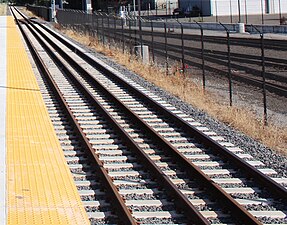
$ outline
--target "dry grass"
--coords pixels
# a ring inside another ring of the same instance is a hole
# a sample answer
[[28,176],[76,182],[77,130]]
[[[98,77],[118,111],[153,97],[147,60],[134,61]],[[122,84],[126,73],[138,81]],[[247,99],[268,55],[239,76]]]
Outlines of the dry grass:
[[[22,7],[21,10],[22,14],[23,13],[28,17],[38,17],[30,11],[25,8],[27,7]],[[38,18],[40,18],[39,16]]]
[[6,16],[7,12],[7,4],[5,3],[0,3],[0,16]]
[[277,127],[271,124],[264,126],[261,120],[257,118],[255,114],[251,110],[234,107],[230,107],[219,102],[212,95],[207,92],[203,92],[202,88],[197,86],[195,83],[185,78],[178,72],[175,69],[170,76],[166,76],[163,70],[156,66],[145,65],[139,62],[135,57],[128,54],[122,54],[121,50],[112,49],[102,45],[97,40],[86,35],[77,33],[67,29],[62,29],[59,25],[57,28],[73,39],[85,45],[114,59],[119,63],[143,77],[147,80],[162,88],[180,98],[184,101],[204,111],[216,119],[221,121],[230,126],[244,133],[274,150],[282,154],[287,154],[287,128]]

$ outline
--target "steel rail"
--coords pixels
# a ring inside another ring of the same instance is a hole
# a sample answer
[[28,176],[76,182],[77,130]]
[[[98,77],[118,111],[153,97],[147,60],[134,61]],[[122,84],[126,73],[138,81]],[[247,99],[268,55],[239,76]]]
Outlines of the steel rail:
[[[80,89],[89,100],[102,114],[109,123],[115,130],[118,134],[124,141],[127,146],[131,150],[137,155],[138,160],[139,160],[146,164],[146,166],[149,171],[149,173],[157,179],[163,188],[170,192],[169,195],[174,198],[177,208],[185,212],[186,217],[189,218],[190,222],[203,225],[208,225],[210,224],[206,218],[201,215],[198,211],[186,197],[183,193],[179,191],[175,184],[174,185],[171,181],[161,170],[134,141],[129,135],[116,121],[98,101],[92,95],[81,83],[78,79],[74,77],[66,67],[65,65],[58,61],[56,56],[51,49],[49,50],[47,46],[43,46],[50,56],[59,63],[59,65],[63,71],[67,74],[72,75],[68,77],[74,82],[76,87]],[[40,41],[41,45],[46,45],[41,41]],[[103,163],[101,166],[103,170]],[[77,64],[75,61],[73,64]],[[88,140],[86,139],[86,140],[88,144]]]
[[[238,80],[236,81],[242,82],[246,84],[250,84],[253,86],[261,88],[262,86],[262,81],[257,79],[241,75],[233,72],[232,74],[233,78],[233,80]],[[266,84],[266,89],[271,92],[278,95],[287,97],[287,90],[285,86],[274,84],[267,81]],[[222,75],[226,77],[227,75],[228,77],[228,72],[208,65],[209,64],[205,64],[205,69],[211,72],[216,72],[218,76]],[[190,65],[191,66],[195,66],[199,68],[201,68],[201,63],[197,63],[186,58],[185,57],[186,64]],[[169,54],[169,58],[171,59],[178,60],[178,57],[174,56],[173,54]],[[157,50],[154,50],[154,52],[160,55],[164,56],[165,53]]]
[[31,41],[29,40],[28,36],[20,24],[12,9],[11,11],[22,34],[30,50],[37,65],[40,70],[42,75],[44,75],[50,87],[55,95],[57,100],[62,104],[63,110],[67,116],[69,121],[73,124],[73,130],[78,137],[79,137],[79,141],[82,145],[85,152],[89,157],[92,163],[91,166],[99,175],[104,185],[107,195],[111,198],[112,205],[116,210],[119,220],[124,224],[138,225],[134,219],[129,209],[127,208],[123,199],[120,195],[110,176],[108,174],[98,156],[87,138],[83,132],[83,131],[70,109],[57,85],[52,77]]
[[[282,59],[269,57],[265,57],[266,61],[269,61],[269,65],[272,66],[280,66],[280,65],[274,63],[281,63],[281,66],[285,67],[286,67],[286,59]],[[231,56],[235,59],[238,57],[246,60],[246,56],[247,57],[251,58],[249,59],[260,60],[260,56],[254,56],[245,54],[237,53],[233,53],[235,52],[231,53]],[[205,49],[205,53],[207,53],[208,55],[209,52],[213,54],[216,53],[220,55],[223,55],[227,53],[225,52],[224,52],[216,50],[211,50]],[[188,47],[188,45],[185,46],[186,53],[193,51],[198,51],[200,54],[200,48],[196,48]],[[181,45],[172,45],[170,43],[168,47],[173,47],[178,48],[180,49]],[[196,41],[193,39],[185,39],[180,36],[178,39],[180,40],[183,39],[186,41]],[[171,36],[167,35],[167,38],[174,38],[174,34],[170,34],[170,35]],[[146,40],[143,41],[146,43],[150,43],[150,41]],[[157,42],[153,42],[156,44],[161,44],[163,43]],[[125,37],[128,38],[130,37],[126,33]],[[260,47],[260,42],[258,46],[255,47]],[[198,39],[198,42],[200,42],[200,39]],[[233,37],[230,37],[230,41],[232,38]],[[159,34],[159,37],[162,37],[162,35],[160,36]],[[177,50],[180,52],[182,50]],[[121,34],[119,31],[118,34]],[[267,41],[266,39],[263,41]],[[257,40],[258,42],[258,39],[254,39]],[[221,43],[224,44],[224,42]],[[233,43],[231,42],[230,42],[231,44]],[[182,34],[177,34],[180,35]]]
[[[241,46],[245,46],[249,47],[260,48],[260,42],[258,38],[248,38],[230,37],[230,41],[232,45]],[[266,43],[265,49],[271,49],[282,51],[286,51],[287,47],[286,40],[273,40],[265,39]],[[224,44],[226,41],[225,36],[219,37],[221,36],[205,35],[204,37],[206,42],[218,44]],[[188,40],[193,41],[200,41],[200,35],[192,34],[187,34],[185,33],[183,38],[188,41]],[[175,38],[179,39],[181,38],[180,33],[176,33],[172,32],[174,33],[168,33],[168,38]],[[154,32],[154,36],[162,37],[162,32]],[[150,35],[151,32],[146,30],[147,31],[143,31],[143,35]]]
[[[242,70],[251,75],[255,76],[260,77],[262,72],[260,70],[246,66],[242,66],[236,62],[244,63],[252,65],[261,65],[261,57],[237,53],[231,53],[231,58],[232,62],[231,67],[234,69]],[[219,65],[226,65],[225,59],[225,53],[220,51],[204,49],[206,60]],[[286,64],[287,60],[269,57],[265,57],[266,63],[265,61],[266,66],[270,67],[274,67],[283,68],[285,71],[287,68]],[[181,60],[181,57],[172,54],[175,53],[181,54],[180,45],[172,44],[168,44],[167,49],[168,53],[168,57],[177,60]],[[287,91],[282,91],[287,88],[283,86],[279,86],[276,90],[276,85],[272,85],[271,83],[267,84],[267,89],[274,93],[279,94],[277,95],[287,96]],[[185,46],[186,56],[194,57],[200,59],[201,57],[200,48],[194,48]],[[276,81],[286,83],[286,77],[270,72],[265,72],[266,78]],[[160,53],[160,50],[165,50],[165,43],[157,42],[152,43],[157,47],[156,52]],[[260,87],[262,86],[262,81],[260,78],[256,83],[254,78],[250,78],[250,84]],[[241,75],[237,74],[232,74],[240,79],[237,79],[237,80],[248,84],[248,77],[245,76],[242,80],[241,78],[240,80]],[[151,41],[143,40],[143,43],[149,45]],[[214,67],[207,67],[208,70],[214,70]],[[201,63],[197,67],[202,68]],[[187,60],[187,62],[192,62],[194,61]],[[159,54],[165,56],[167,55]]]
[[[190,179],[194,179],[195,176],[205,188],[216,196],[217,196],[217,201],[223,206],[229,210],[234,217],[248,224],[261,224],[258,220],[253,217],[246,209],[239,204],[217,184],[215,183],[195,165],[185,157],[167,141],[145,122],[142,120],[117,99],[114,95],[107,90],[99,83],[85,70],[58,46],[51,41],[47,40],[58,52],[66,60],[83,76],[91,83],[102,91],[114,101],[127,113],[129,118],[141,127],[167,155],[172,157],[180,165],[184,167]],[[145,159],[149,169],[164,185],[165,189],[171,192],[173,197],[176,196],[175,201],[177,203],[177,207],[184,211],[186,216],[198,224],[208,224],[208,222],[195,208],[189,201],[168,178],[132,139],[113,119],[103,107],[103,113],[106,113],[109,118],[107,119],[114,127],[132,150],[137,154],[138,158]],[[98,104],[96,99],[89,97],[91,102]],[[76,78],[72,78],[76,83],[80,85],[80,83]],[[80,88],[85,91],[88,96],[89,92],[83,87]],[[44,33],[40,33],[43,37]],[[99,104],[98,107],[102,107]]]
[[[267,187],[270,192],[270,194],[273,193],[275,197],[281,199],[283,202],[287,200],[287,191],[284,187],[273,180],[269,177],[258,170],[242,159],[237,156],[232,152],[209,137],[202,132],[198,130],[193,126],[188,123],[181,118],[176,115],[169,110],[166,109],[161,105],[139,90],[136,89],[129,85],[126,81],[115,75],[111,72],[105,74],[108,74],[114,79],[130,91],[146,101],[152,106],[156,108],[159,112],[165,114],[169,118],[171,118],[184,129],[186,133],[192,134],[195,138],[203,143],[207,147],[208,147],[219,154],[229,159],[230,161],[235,163],[238,167],[243,169],[246,173],[252,175],[255,181],[256,181]],[[100,66],[88,56],[93,62],[95,66]],[[104,71],[109,69],[103,68]]]
[[97,69],[101,71],[105,74],[110,76],[130,91],[146,101],[152,106],[156,108],[160,112],[165,114],[168,118],[172,118],[178,124],[188,133],[193,135],[197,139],[203,143],[207,147],[208,147],[219,154],[227,158],[236,165],[252,177],[258,182],[262,185],[266,187],[274,197],[286,202],[287,200],[287,190],[281,185],[276,182],[266,175],[261,172],[245,161],[237,156],[226,148],[210,138],[202,132],[198,130],[193,126],[189,124],[185,121],[170,111],[166,109],[158,103],[142,92],[130,86],[126,81],[121,78],[117,76],[111,71],[107,68],[100,64],[70,43],[65,40],[54,32],[44,26],[42,27],[73,51],[75,52],[86,61],[88,62]]
[[[255,56],[243,54],[235,53],[231,53],[232,67],[233,68],[246,71],[254,75],[259,77],[262,71],[256,69],[245,66],[240,66],[242,65],[235,64],[235,61],[252,65],[256,65],[261,66],[261,56]],[[205,55],[211,62],[216,63],[220,65],[226,65],[227,56],[226,52],[205,49]],[[273,67],[278,67],[283,68],[287,71],[287,60],[265,57],[266,61],[266,66]],[[199,48],[185,47],[186,52],[186,56],[192,57],[196,56],[196,58],[201,59],[201,51]],[[287,83],[286,79],[287,77],[269,72],[266,74],[266,78],[273,79],[271,80]],[[182,50],[178,49],[180,45],[176,45],[168,44],[168,51],[174,52],[180,54]],[[164,44],[159,42],[155,42],[155,43],[159,50],[164,50]],[[270,62],[273,60],[275,62]]]
[[[262,87],[262,81],[255,78],[253,78],[241,75],[236,73],[232,73],[234,79],[240,82],[246,83],[256,87]],[[287,97],[287,92],[286,87],[281,85],[275,84],[268,82],[266,82],[266,89],[271,92],[278,95]],[[248,70],[245,72],[249,72],[251,71],[253,76],[254,75],[256,76],[260,75],[260,71],[257,70],[252,68],[249,68],[232,63],[232,68],[234,68],[240,70]],[[280,76],[272,73],[266,72],[266,76],[272,79],[285,82],[285,77]],[[228,74],[226,71],[218,69],[217,68],[206,65],[206,70],[212,71],[216,71],[221,74],[226,76]],[[225,65],[226,63],[211,56],[206,55],[206,58],[210,61],[214,63],[216,63],[220,65]],[[201,64],[185,59],[186,63],[200,68],[202,67]],[[175,54],[168,53],[168,57],[172,59],[179,60],[180,58],[174,55]],[[36,21],[33,21],[47,31],[50,32],[47,28],[40,23]],[[165,56],[159,51],[161,50],[154,50],[157,54]],[[192,56],[197,56],[197,58],[200,58],[200,56],[195,54]],[[157,46],[161,46],[160,42]],[[54,36],[56,34],[50,33]],[[279,64],[275,64],[276,67]]]
[[[243,37],[245,38],[235,37],[230,37],[230,40],[232,45],[249,47],[260,48],[260,41],[256,38],[249,38]],[[281,40],[267,39],[267,38],[263,41],[266,41],[266,46],[264,46],[268,49],[274,50],[285,51],[287,50],[287,45],[285,40]],[[218,44],[224,44],[226,41],[225,36],[204,35],[205,40],[206,38],[205,42],[213,43]],[[200,35],[196,34],[189,34],[185,33],[183,36],[184,40],[188,41],[200,41]],[[181,39],[181,33],[172,32],[167,34],[167,38]],[[163,36],[163,32],[155,31],[153,32],[155,37],[161,37]],[[141,34],[149,36],[151,35],[151,31],[147,30],[143,30]],[[136,29],[127,29],[126,31],[128,37],[129,33],[133,33]],[[159,28],[163,28],[163,26],[161,27],[157,27]],[[154,28],[156,28],[155,25]],[[180,30],[180,28],[177,29]],[[189,29],[184,29],[187,30]]]
[[[242,66],[235,63],[236,62],[245,63],[253,65],[261,65],[261,56],[256,56],[244,54],[236,53],[231,53],[232,67],[239,70],[243,70],[256,76],[261,76],[261,71],[246,66]],[[205,49],[204,51],[206,56],[209,61],[216,63],[218,62],[219,65],[224,65],[227,63],[220,61],[225,59],[226,53],[221,51]],[[286,64],[287,60],[283,59],[269,57],[265,57],[266,63],[265,61],[266,66],[284,68],[285,71],[287,68]],[[194,57],[199,58],[201,57],[200,48],[196,48],[185,46],[186,56],[190,56]],[[286,83],[286,77],[276,74],[269,72],[266,73],[266,78],[269,78],[273,80],[282,82]],[[181,53],[180,45],[172,44],[169,43],[167,47],[169,52]],[[161,48],[163,51],[165,47],[164,43],[158,42],[153,42],[159,51]],[[151,44],[151,42],[147,40],[143,40],[143,44]],[[179,60],[182,58],[180,57],[174,57],[174,59]],[[119,38],[114,38],[117,40],[122,40]],[[171,53],[168,54],[169,58],[172,53]],[[125,37],[130,38],[129,35]]]
[[[235,53],[231,53],[231,58],[232,62],[231,66],[233,69],[242,70],[246,73],[259,78],[261,75],[261,71],[245,66],[241,66],[235,62],[241,62],[248,63],[252,65],[258,65],[262,62],[256,61],[259,57]],[[227,62],[224,61],[224,54],[220,54],[220,51],[205,50],[206,52],[205,57],[207,61],[214,63],[220,66],[221,65],[225,66]],[[236,73],[232,73],[233,79],[256,87],[262,87],[262,80],[250,77],[240,74]],[[267,81],[265,85],[267,90],[273,93],[278,95],[287,97],[287,88],[284,86],[276,84]],[[285,64],[286,60],[283,60],[274,58],[266,57],[266,59],[272,61],[265,64],[270,67],[277,67],[287,69]],[[179,53],[180,55],[180,51],[176,48],[180,46],[169,44],[167,49],[168,54],[168,58],[176,60],[180,60],[181,58],[172,53]],[[286,77],[270,72],[265,72],[266,77],[276,82],[276,81],[286,83]],[[197,54],[196,48],[185,47],[186,51],[186,55],[200,59],[202,55],[199,53]],[[156,42],[157,49],[153,51],[159,55],[165,56],[167,55],[163,53],[159,50],[164,50],[164,43]],[[217,71],[217,73],[227,76],[228,74],[226,71],[218,69],[214,67],[210,66],[206,66],[206,69],[210,71]],[[186,63],[199,68],[203,66],[202,65],[193,61],[185,59]],[[149,44],[149,41],[144,40],[144,44]],[[249,57],[249,59],[245,58],[240,58],[244,56]]]
[[[236,217],[245,222],[249,224],[261,224],[252,215],[239,204],[228,194],[224,191],[207,176],[201,172],[199,168],[192,163],[176,150],[170,143],[165,140],[158,134],[136,115],[131,111],[124,106],[120,101],[95,80],[91,78],[93,77],[83,69],[75,62],[70,58],[69,61],[77,68],[79,73],[86,76],[86,78],[90,79],[97,87],[99,87],[115,101],[125,110],[133,120],[140,124],[142,128],[144,128],[146,132],[150,133],[150,135],[158,144],[164,150],[166,154],[170,155],[177,159],[187,170],[190,178],[194,178],[194,176],[201,180],[206,188],[211,191],[219,197],[219,202],[230,210],[234,217]],[[162,182],[166,184],[165,188],[167,188],[167,190],[175,192],[171,195],[178,197],[175,199],[179,204],[180,208],[184,211],[187,217],[194,221],[198,219],[197,223],[204,224],[208,224],[208,222],[195,208],[189,201],[177,188],[162,172],[148,156],[139,148],[135,148],[136,144],[120,126],[115,123],[117,131],[121,134],[122,138],[129,138],[126,140],[130,148],[132,148],[139,157],[143,157],[150,163],[149,168],[151,171],[151,165],[154,169],[152,171],[158,174],[157,178]],[[60,50],[64,56],[64,58],[69,57],[66,53],[59,48],[57,48],[58,53]],[[188,211],[185,205],[190,205],[189,208],[193,208]],[[178,202],[178,198],[180,195],[184,201],[181,200]],[[50,44],[56,45],[52,41]],[[194,215],[190,216],[191,211]],[[112,116],[109,120],[112,122]],[[76,77],[72,79],[76,81]],[[81,89],[85,90],[82,86]],[[87,94],[89,92],[86,90]],[[95,101],[92,102],[96,103]]]
[[[248,66],[243,66],[239,64],[236,64],[236,62],[245,63],[251,65],[261,65],[260,63],[261,58],[259,57],[256,58],[248,55],[235,53],[231,53],[232,68],[245,71],[250,74],[255,76],[260,77],[261,73],[261,71],[257,69],[251,68]],[[219,65],[226,65],[227,63],[227,54],[223,54],[223,52],[217,53],[220,51],[206,50],[205,51],[205,56],[207,60],[213,63],[215,63]],[[276,74],[270,72],[266,72],[266,78],[285,83],[287,83],[286,79],[287,77]],[[187,47],[186,50],[188,52],[186,55],[191,57],[195,57],[201,60],[200,49],[198,49],[198,52],[193,50],[195,50],[196,49]],[[284,67],[284,69],[287,69],[287,66],[285,65],[287,62],[286,60],[281,60],[281,64],[269,62],[267,61],[266,65],[270,67]],[[169,45],[168,50],[172,52],[176,52],[180,53],[180,50],[177,49],[178,46],[174,45]],[[159,51],[164,49],[159,47],[164,45],[163,44],[159,42],[155,43],[158,47]],[[266,60],[270,59],[270,58],[266,58]]]
[[[231,61],[232,59],[231,68],[244,71],[247,75],[242,74],[238,73],[232,73],[233,79],[253,86],[261,88],[262,86],[262,80],[257,78],[261,77],[262,72],[259,70],[238,64],[235,62],[241,62],[247,63],[251,65],[261,65],[261,62],[259,61],[260,57],[253,56],[236,53],[231,53]],[[204,50],[206,51],[205,57],[207,61],[220,65],[226,66],[225,57],[224,52],[208,50]],[[272,83],[267,81],[265,84],[267,90],[273,93],[278,95],[287,97],[287,87],[282,85]],[[286,65],[286,60],[268,57],[264,58],[269,61],[265,62],[266,66],[282,68],[287,69]],[[181,46],[169,44],[167,49],[168,54],[168,58],[176,60],[180,60],[181,58],[172,53],[182,53],[176,48]],[[286,77],[270,72],[265,72],[266,78],[268,78],[272,81],[286,83]],[[198,59],[202,57],[200,53],[197,53],[200,49],[193,48],[189,47],[185,47],[186,51],[186,56],[194,57]],[[165,44],[156,41],[157,50],[152,50],[159,55],[166,57],[166,53],[162,53],[159,49],[164,50]],[[219,74],[226,76],[228,76],[227,72],[208,65],[207,64],[206,69],[213,72],[215,71]],[[202,68],[202,65],[193,61],[186,59],[187,64],[198,67],[198,68]],[[144,40],[144,44],[149,44],[149,41]],[[248,76],[249,74],[254,77]]]

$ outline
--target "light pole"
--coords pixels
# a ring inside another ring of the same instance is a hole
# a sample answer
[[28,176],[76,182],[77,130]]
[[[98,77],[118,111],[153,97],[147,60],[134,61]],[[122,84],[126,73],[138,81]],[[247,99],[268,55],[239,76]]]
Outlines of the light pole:
[[262,24],[264,24],[264,17],[263,4],[263,0],[261,0],[261,14]]
[[231,23],[233,23],[232,12],[232,0],[229,0],[230,8],[230,15]]
[[248,18],[247,5],[247,0],[245,0],[245,15],[246,25],[248,22]]
[[215,0],[215,4],[216,12],[216,22],[218,22],[218,11],[217,4],[217,0]]
[[241,23],[241,15],[240,4],[240,0],[238,0],[238,11],[239,21],[237,22]]
[[167,17],[168,7],[167,3],[168,5],[167,1],[168,0],[164,1],[166,2],[165,6],[166,10],[166,20],[167,22]]
[[203,0],[201,0],[201,21],[203,21]]
[[282,18],[281,9],[281,0],[279,0],[278,5],[279,3],[279,22],[281,26],[281,16]]
[[138,16],[140,20],[141,13],[141,9],[140,0],[137,1],[138,5]]

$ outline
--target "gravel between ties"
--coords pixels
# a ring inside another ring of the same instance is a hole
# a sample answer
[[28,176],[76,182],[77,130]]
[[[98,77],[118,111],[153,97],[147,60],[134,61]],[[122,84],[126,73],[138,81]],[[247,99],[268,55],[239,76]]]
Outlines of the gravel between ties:
[[222,136],[228,141],[239,147],[247,153],[251,154],[255,158],[263,162],[266,166],[275,170],[279,176],[287,177],[287,157],[279,154],[266,147],[265,146],[240,132],[210,117],[209,115],[202,111],[197,109],[158,87],[145,80],[145,79],[130,71],[113,61],[113,60],[98,53],[92,52],[95,56],[99,58],[115,69],[119,70],[119,71],[138,84],[144,87],[150,91],[178,109],[189,115],[194,119],[210,129],[211,131],[215,131],[217,134]]
[[[279,176],[287,177],[287,157],[279,154],[270,149],[258,142],[244,134],[226,125],[221,122],[216,120],[211,117],[206,113],[186,103],[162,89],[151,83],[147,81],[143,78],[117,63],[112,59],[94,51],[79,43],[63,34],[61,34],[71,41],[95,56],[113,68],[119,71],[127,77],[143,87],[150,91],[178,109],[185,113],[189,115],[198,122],[202,123],[204,126],[208,127],[211,131],[215,131],[219,135],[223,136],[225,140],[230,142],[239,147],[247,153],[251,155],[256,159],[261,161],[268,167],[273,169],[277,172]],[[51,29],[55,30],[51,23],[46,23]],[[59,32],[58,30],[55,31]]]

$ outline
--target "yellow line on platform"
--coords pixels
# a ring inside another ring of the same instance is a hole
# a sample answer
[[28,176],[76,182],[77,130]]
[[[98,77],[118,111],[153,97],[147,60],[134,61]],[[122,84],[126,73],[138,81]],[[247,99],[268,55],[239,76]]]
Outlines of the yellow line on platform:
[[20,33],[16,26],[12,17],[7,17],[7,130],[7,196],[8,224],[14,225],[19,224],[90,224],[67,165],[61,148],[56,136],[42,97],[24,46],[20,37]]

